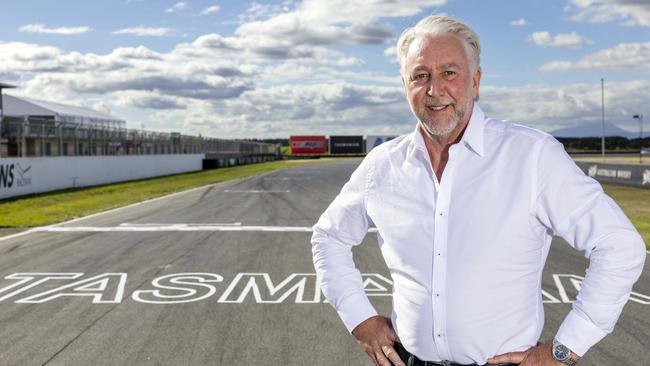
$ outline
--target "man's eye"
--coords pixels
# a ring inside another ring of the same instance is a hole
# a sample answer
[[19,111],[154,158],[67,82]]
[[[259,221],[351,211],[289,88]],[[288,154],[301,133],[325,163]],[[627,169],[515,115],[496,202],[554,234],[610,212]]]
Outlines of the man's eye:
[[454,77],[457,73],[455,71],[447,70],[448,71],[444,71],[444,76],[448,78]]
[[429,75],[426,73],[419,73],[421,74],[416,74],[413,78],[413,80],[420,81],[427,80]]

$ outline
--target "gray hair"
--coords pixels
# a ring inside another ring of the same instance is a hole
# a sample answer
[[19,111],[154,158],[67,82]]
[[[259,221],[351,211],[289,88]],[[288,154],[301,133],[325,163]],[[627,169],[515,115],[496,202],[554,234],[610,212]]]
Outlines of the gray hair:
[[470,60],[470,66],[473,72],[480,67],[480,42],[476,33],[467,25],[455,19],[441,15],[433,15],[424,18],[417,23],[414,27],[407,28],[401,35],[398,41],[396,51],[399,62],[402,75],[405,75],[405,60],[409,47],[416,38],[424,36],[435,36],[447,34],[451,34],[459,36],[463,42],[462,42],[465,47],[467,55]]

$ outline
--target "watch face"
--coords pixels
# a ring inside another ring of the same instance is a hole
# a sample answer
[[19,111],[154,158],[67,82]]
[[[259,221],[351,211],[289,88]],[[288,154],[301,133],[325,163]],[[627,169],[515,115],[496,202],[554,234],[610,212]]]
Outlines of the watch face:
[[569,358],[570,354],[570,350],[565,346],[561,344],[556,344],[553,349],[553,354],[556,359],[560,361],[563,361]]

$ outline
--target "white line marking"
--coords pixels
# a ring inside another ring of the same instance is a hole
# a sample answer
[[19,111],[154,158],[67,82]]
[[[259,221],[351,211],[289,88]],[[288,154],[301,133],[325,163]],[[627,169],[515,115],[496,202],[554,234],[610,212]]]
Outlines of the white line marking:
[[214,186],[226,184],[235,182],[256,177],[263,177],[275,172],[269,172],[254,176],[235,179],[226,181],[193,188],[186,190],[177,192],[162,196],[131,204],[84,216],[58,223],[49,226],[33,228],[17,233],[6,236],[0,237],[0,242],[8,240],[35,232],[44,231],[43,229],[49,227],[55,227],[98,216],[118,211],[124,209],[130,208],[149,203],[196,191],[209,188]]
[[294,180],[310,180],[313,178],[309,177],[267,177],[269,178],[264,178],[264,180],[279,180],[283,181]]
[[183,227],[191,227],[214,226],[241,226],[241,222],[237,222],[233,223],[206,223],[208,224],[202,223],[186,224],[182,223],[178,224],[178,223],[174,224],[154,223],[123,223],[118,226],[123,227],[158,227],[162,226]]
[[[161,224],[156,226],[144,225],[127,225],[101,227],[81,226],[77,227],[63,226],[49,226],[32,229],[38,232],[147,232],[170,231],[187,232],[210,231],[245,232],[312,232],[312,227],[284,226],[246,226],[213,224],[196,224],[192,225],[182,224]],[[367,232],[377,232],[377,228],[370,228]]]
[[0,236],[0,241],[3,241],[8,240],[13,238],[22,236],[33,232],[36,231],[35,228],[31,228],[31,229],[13,234],[1,237]]
[[290,193],[290,191],[288,190],[224,190],[224,192],[229,193]]

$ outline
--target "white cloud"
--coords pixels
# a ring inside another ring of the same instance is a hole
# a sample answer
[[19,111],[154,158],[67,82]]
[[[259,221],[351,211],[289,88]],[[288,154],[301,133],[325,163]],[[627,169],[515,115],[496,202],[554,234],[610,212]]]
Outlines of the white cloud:
[[[246,39],[254,39],[255,43],[263,47],[277,48],[286,45],[322,45],[346,43],[380,43],[395,37],[393,30],[385,24],[378,21],[382,18],[415,16],[427,7],[446,4],[446,0],[408,0],[397,2],[387,1],[364,2],[341,0],[320,1],[316,0],[304,0],[294,10],[281,12],[265,20],[254,20],[243,24],[234,32],[238,37]],[[264,6],[257,4],[260,8]]]
[[[388,17],[412,16],[432,5],[443,5],[446,0],[408,1],[398,4],[388,1],[354,3],[340,0],[326,1],[305,0],[301,2],[286,0],[270,9],[273,13],[262,14],[263,6],[252,6],[248,14],[256,20],[241,24],[234,35],[205,34],[192,41],[178,44],[169,51],[157,52],[143,46],[118,48],[103,54],[71,52],[55,47],[15,42],[0,44],[0,75],[19,74],[21,83],[20,94],[67,103],[83,101],[137,124],[144,123],[148,128],[175,129],[183,132],[225,137],[251,137],[286,136],[292,133],[405,133],[413,130],[413,121],[395,68],[395,75],[385,75],[356,68],[364,62],[335,49],[332,45],[356,43],[381,43],[394,39],[395,31],[382,20]],[[167,28],[152,28],[141,26],[117,30],[113,33],[145,36],[161,36],[173,31]]]
[[397,58],[396,46],[392,46],[387,48],[383,51],[384,56],[392,63],[398,64],[399,62]]
[[160,28],[144,27],[142,24],[136,27],[126,28],[114,31],[113,34],[132,34],[138,36],[163,36],[168,34],[172,30],[169,28]]
[[[156,52],[142,46],[119,48],[105,54],[67,52],[58,48],[22,43],[0,43],[0,73],[20,73],[22,86],[13,93],[67,103],[90,104],[137,124],[143,123],[149,128],[232,138],[243,137],[282,137],[294,133],[338,134],[407,133],[413,129],[414,121],[397,76],[376,75],[362,70],[346,71],[316,63],[306,64],[298,60],[261,61],[257,63],[242,50],[230,55],[214,45],[229,42],[215,36],[201,39],[164,53]],[[481,104],[490,115],[549,130],[572,124],[597,120],[600,115],[600,84],[572,84],[567,85],[499,87],[483,86],[481,90]],[[646,81],[607,83],[607,115],[613,123],[629,119],[630,114],[637,113],[650,93],[650,82]]]
[[50,34],[69,35],[80,34],[85,33],[91,31],[91,28],[86,26],[68,27],[48,28],[42,24],[30,24],[19,27],[19,32],[35,33]]
[[283,13],[289,12],[290,8],[286,5],[280,4],[264,4],[253,1],[252,3],[246,11],[246,13],[239,16],[240,22],[241,23],[249,22],[271,18]]
[[524,26],[528,24],[526,20],[523,18],[522,18],[515,20],[511,21],[511,23],[510,24],[514,26]]
[[15,42],[10,43],[0,43],[0,73],[19,72],[28,79],[27,88],[32,87],[32,92],[40,95],[40,89],[44,90],[55,85],[59,89],[64,89],[69,92],[85,94],[103,94],[125,90],[146,91],[155,91],[166,95],[198,99],[218,99],[236,97],[254,86],[250,75],[254,72],[254,67],[247,63],[224,60],[217,57],[188,56],[176,51],[168,53],[158,53],[141,46],[134,48],[118,48],[108,54],[100,55],[90,53],[64,52],[57,48]]
[[540,67],[540,71],[563,71],[575,69],[583,69],[587,70],[594,69],[629,69],[650,70],[650,42],[645,43],[622,43],[612,48],[599,50],[595,53],[584,56],[581,60],[575,61],[567,61],[559,60],[550,62],[545,64]]
[[128,90],[126,91],[118,91],[111,94],[116,97],[115,101],[116,105],[123,107],[128,107],[159,110],[180,109],[185,109],[187,105],[181,101],[185,99],[161,94],[155,91]]
[[168,13],[173,13],[175,12],[186,8],[187,4],[186,2],[176,2],[172,7],[168,8],[163,12]]
[[220,9],[221,8],[217,5],[213,5],[215,6],[210,6],[202,10],[200,13],[201,16],[217,13]]
[[[600,82],[589,84],[550,85],[535,85],[511,87],[504,87],[482,86],[481,91],[481,105],[490,116],[505,119],[548,131],[577,124],[600,121],[601,115],[601,93]],[[606,122],[633,129],[635,121],[631,119],[632,114],[638,113],[639,107],[647,104],[646,96],[650,94],[650,82],[643,80],[621,82],[607,82],[605,92]]]
[[400,87],[363,86],[339,82],[329,83],[286,85],[256,89],[244,93],[240,98],[224,100],[211,107],[219,111],[219,120],[208,121],[204,127],[215,133],[219,131],[229,134],[242,133],[242,129],[246,130],[248,136],[262,136],[285,137],[291,134],[366,134],[370,131],[384,133],[407,133],[413,129],[414,121]]
[[535,32],[530,36],[530,40],[537,45],[547,47],[556,47],[577,48],[581,48],[588,44],[592,42],[585,39],[580,35],[575,32],[567,33],[562,33],[552,36],[549,32],[546,31],[542,32]]
[[650,27],[650,2],[643,0],[569,0],[569,4],[566,8],[567,11],[574,13],[570,19],[578,21],[583,21],[593,23],[600,23],[617,21],[624,25],[631,26],[641,26]]
[[291,59],[297,62],[302,62],[326,65],[351,66],[358,66],[363,64],[362,60],[352,57],[347,57],[339,52],[321,46],[307,45],[293,45],[287,40],[280,39],[265,43],[258,37],[224,37],[218,34],[209,34],[198,37],[193,43],[183,43],[176,46],[175,52],[189,56],[206,56],[217,57],[227,55],[233,57],[238,57],[254,61]]

